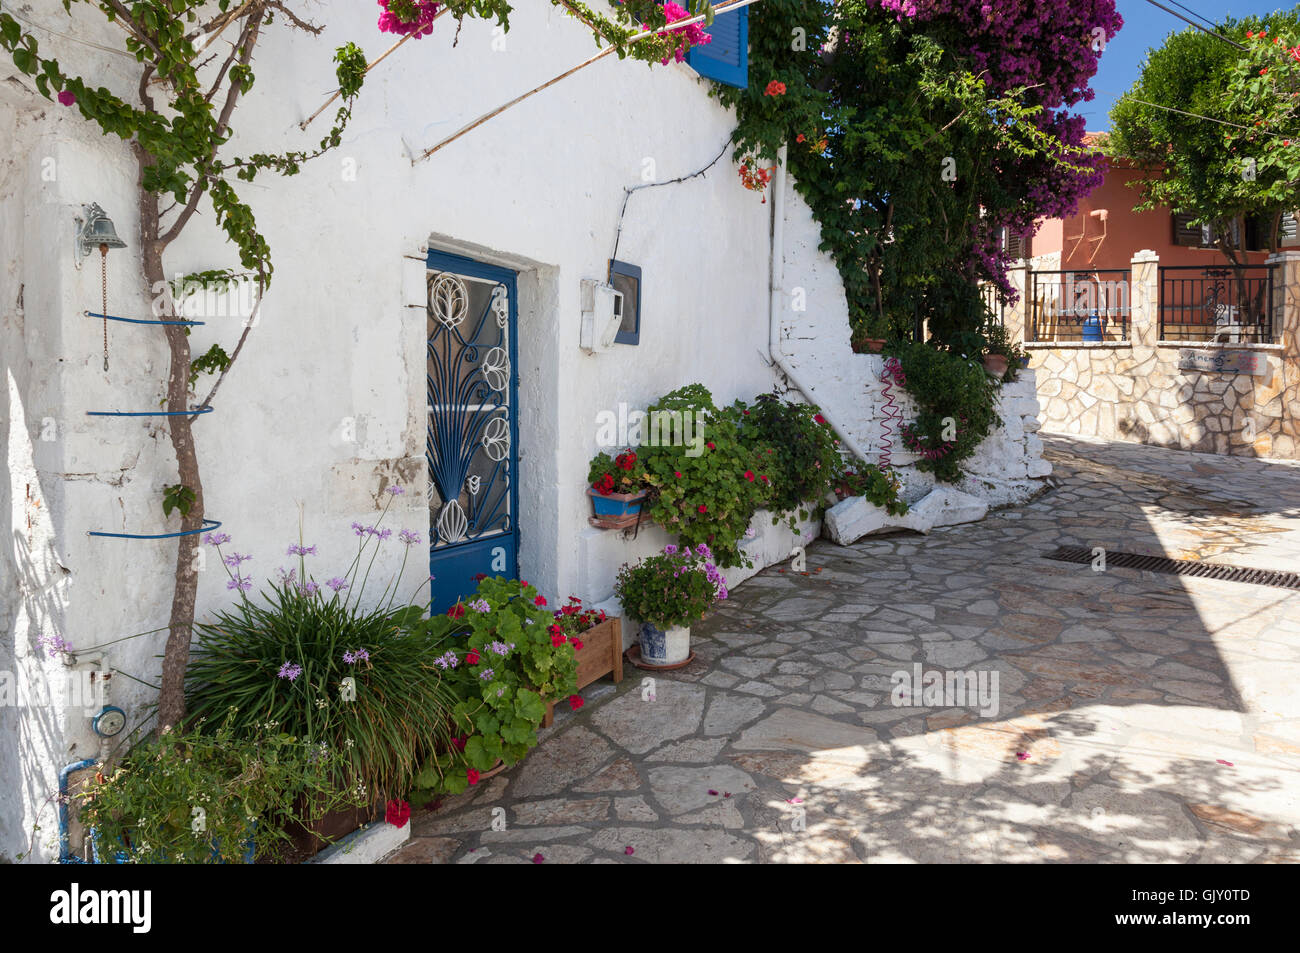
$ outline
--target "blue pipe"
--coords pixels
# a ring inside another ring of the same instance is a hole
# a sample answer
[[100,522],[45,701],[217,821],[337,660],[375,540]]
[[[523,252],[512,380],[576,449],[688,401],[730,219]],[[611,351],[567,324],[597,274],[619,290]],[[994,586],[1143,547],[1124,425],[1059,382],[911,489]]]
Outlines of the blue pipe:
[[60,846],[59,863],[86,864],[85,860],[72,854],[70,848],[70,834],[68,828],[68,811],[67,802],[69,777],[72,772],[85,769],[96,764],[97,759],[85,759],[71,764],[64,767],[59,774],[59,842]]

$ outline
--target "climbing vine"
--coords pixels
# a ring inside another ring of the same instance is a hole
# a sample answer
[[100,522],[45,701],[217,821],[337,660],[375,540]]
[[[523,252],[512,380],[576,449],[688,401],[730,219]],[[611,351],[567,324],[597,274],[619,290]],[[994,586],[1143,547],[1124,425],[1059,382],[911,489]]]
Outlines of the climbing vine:
[[787,0],[762,0],[749,17],[750,81],[748,89],[716,86],[717,97],[736,108],[735,158],[745,164],[750,188],[758,167],[769,166],[784,143],[795,185],[821,225],[822,248],[834,257],[842,277],[856,338],[909,336],[923,318],[939,340],[982,322],[977,282],[991,280],[1010,292],[1000,238],[1005,228],[1024,233],[1037,217],[1067,214],[1100,179],[1100,158],[1083,145],[1083,119],[1062,108],[1093,96],[1086,84],[1107,41],[1122,25],[1112,0],[996,0],[982,5],[941,0],[841,0],[835,4]]

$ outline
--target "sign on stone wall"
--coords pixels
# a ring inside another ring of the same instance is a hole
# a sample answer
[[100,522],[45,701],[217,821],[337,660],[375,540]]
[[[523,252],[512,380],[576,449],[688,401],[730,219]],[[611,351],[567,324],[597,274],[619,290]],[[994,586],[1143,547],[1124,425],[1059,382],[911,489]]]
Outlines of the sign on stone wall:
[[1180,349],[1178,366],[1180,370],[1189,370],[1213,373],[1263,375],[1267,373],[1267,362],[1265,354],[1254,352],[1235,350],[1216,350]]

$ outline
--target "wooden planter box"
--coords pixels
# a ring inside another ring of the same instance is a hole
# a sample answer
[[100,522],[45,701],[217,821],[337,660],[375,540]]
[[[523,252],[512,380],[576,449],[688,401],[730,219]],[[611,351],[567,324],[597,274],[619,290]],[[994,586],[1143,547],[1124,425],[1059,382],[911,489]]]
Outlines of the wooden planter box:
[[[577,665],[577,690],[581,689],[608,674],[612,676],[615,683],[621,682],[623,656],[621,618],[613,617],[579,634],[584,647],[576,653]],[[549,727],[553,722],[554,700],[547,703],[547,712],[541,727]]]

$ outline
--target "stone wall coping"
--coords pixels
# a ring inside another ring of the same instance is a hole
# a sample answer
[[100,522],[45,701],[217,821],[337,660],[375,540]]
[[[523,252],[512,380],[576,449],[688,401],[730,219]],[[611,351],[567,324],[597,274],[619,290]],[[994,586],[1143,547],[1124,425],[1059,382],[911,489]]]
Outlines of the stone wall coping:
[[1181,349],[1185,348],[1211,350],[1234,350],[1276,352],[1281,354],[1285,349],[1285,345],[1281,344],[1239,343],[1226,343],[1195,341],[1180,342],[1176,341],[1160,341],[1156,343],[1156,348],[1172,349],[1176,348]]
[[1113,342],[1023,342],[1021,346],[1026,349],[1059,349],[1064,350],[1087,349],[1130,349],[1134,346],[1132,341]]

